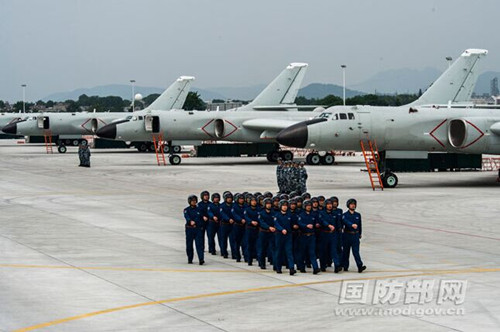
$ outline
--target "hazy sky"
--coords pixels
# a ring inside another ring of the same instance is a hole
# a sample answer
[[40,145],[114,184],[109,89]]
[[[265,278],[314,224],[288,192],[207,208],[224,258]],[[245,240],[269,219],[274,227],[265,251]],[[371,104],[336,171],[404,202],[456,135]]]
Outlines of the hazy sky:
[[347,64],[347,84],[360,82],[381,70],[405,67],[419,69],[426,67],[446,68],[445,56],[457,57],[465,48],[487,48],[490,52],[483,64],[483,70],[500,70],[500,48],[498,22],[500,15],[500,0],[421,0],[417,1],[385,0],[140,0],[0,0],[0,99],[13,101],[22,99],[21,83],[27,83],[27,100],[36,100],[51,93],[107,84],[129,84],[129,79],[136,79],[136,85],[166,87],[180,75],[196,75],[195,85],[202,88],[222,86],[245,86],[267,83],[290,62],[308,62],[310,66],[304,84],[315,82],[342,83],[340,64]]

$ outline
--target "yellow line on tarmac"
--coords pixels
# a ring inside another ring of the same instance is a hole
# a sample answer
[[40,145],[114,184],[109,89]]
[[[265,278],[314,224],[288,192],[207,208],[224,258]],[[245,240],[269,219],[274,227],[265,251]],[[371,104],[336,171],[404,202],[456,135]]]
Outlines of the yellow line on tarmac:
[[[157,301],[153,301],[124,306],[107,309],[64,318],[16,330],[14,332],[19,332],[30,331],[63,323],[87,318],[95,316],[135,308],[144,307],[159,304],[178,302],[229,295],[264,291],[298,287],[315,285],[339,283],[345,279],[338,279],[336,280],[331,280],[307,282],[292,284],[287,284],[254,288],[236,290],[220,292],[201,294],[175,298]],[[473,268],[461,270],[443,270],[432,272],[404,274],[405,275],[395,275],[355,278],[348,280],[374,280],[396,278],[418,277],[423,276],[445,274],[466,274],[473,273],[500,272],[500,268],[492,268],[488,269],[482,268]]]

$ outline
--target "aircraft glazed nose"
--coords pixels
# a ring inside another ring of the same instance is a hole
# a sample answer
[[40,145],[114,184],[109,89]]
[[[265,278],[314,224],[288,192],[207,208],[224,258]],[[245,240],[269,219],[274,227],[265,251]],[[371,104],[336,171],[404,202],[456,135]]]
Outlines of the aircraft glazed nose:
[[278,135],[276,139],[279,144],[291,147],[302,148],[306,147],[308,136],[308,130],[306,122],[300,122],[285,129],[281,131]]
[[7,125],[2,128],[2,131],[7,134],[16,134],[17,132],[17,125],[16,123],[12,123]]
[[116,124],[108,124],[101,128],[100,128],[96,131],[96,135],[102,138],[111,139],[115,139],[117,134],[117,128]]

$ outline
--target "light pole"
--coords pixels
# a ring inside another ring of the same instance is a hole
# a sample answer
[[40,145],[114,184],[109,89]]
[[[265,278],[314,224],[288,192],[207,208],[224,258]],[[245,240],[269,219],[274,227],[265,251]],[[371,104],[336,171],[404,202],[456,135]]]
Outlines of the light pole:
[[21,87],[22,87],[23,95],[23,113],[25,113],[25,106],[26,100],[26,96],[25,92],[27,84],[26,86],[26,84],[22,84]]
[[136,111],[135,110],[135,82],[137,81],[133,80],[130,80],[130,82],[132,86],[132,112]]
[[451,65],[452,57],[448,56],[444,59],[446,59],[448,63],[448,69]]
[[343,104],[345,107],[346,103],[346,78],[345,80],[346,65],[341,65],[341,66],[343,73]]

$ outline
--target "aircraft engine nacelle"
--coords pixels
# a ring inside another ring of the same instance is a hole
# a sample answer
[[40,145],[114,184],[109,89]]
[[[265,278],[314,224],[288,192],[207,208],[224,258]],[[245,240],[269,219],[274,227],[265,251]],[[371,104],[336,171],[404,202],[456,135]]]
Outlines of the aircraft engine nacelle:
[[216,119],[214,122],[214,133],[217,138],[223,138],[225,135],[225,125],[224,120],[220,119]]
[[98,120],[94,118],[90,122],[91,126],[91,130],[94,135],[99,128],[98,127]]
[[483,136],[485,135],[483,130],[485,121],[477,118],[460,118],[450,120],[448,128],[448,139],[451,146],[457,149],[466,150],[469,152],[472,150],[479,150],[484,149],[486,142]]

